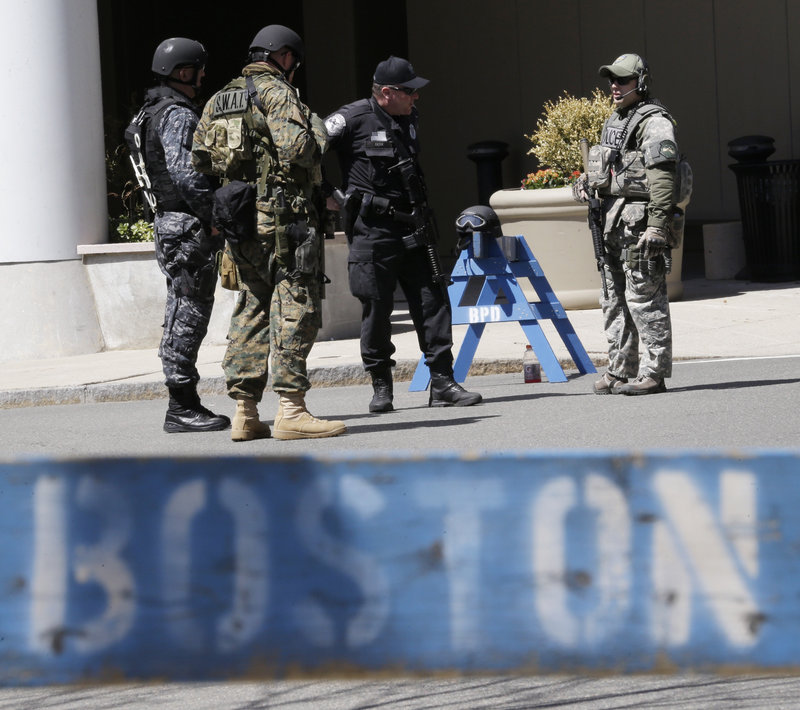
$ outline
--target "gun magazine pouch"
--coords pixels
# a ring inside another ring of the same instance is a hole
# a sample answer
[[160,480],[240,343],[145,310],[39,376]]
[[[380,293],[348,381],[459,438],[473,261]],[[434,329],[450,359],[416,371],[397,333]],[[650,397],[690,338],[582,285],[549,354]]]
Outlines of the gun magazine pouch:
[[217,265],[220,277],[220,284],[224,289],[236,291],[240,290],[240,283],[238,270],[234,260],[230,253],[227,247],[217,253]]

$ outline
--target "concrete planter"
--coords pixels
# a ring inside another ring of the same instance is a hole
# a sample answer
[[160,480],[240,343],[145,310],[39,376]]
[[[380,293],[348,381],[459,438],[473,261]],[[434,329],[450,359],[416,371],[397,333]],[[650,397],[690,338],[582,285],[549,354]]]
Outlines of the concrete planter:
[[[501,190],[492,194],[490,204],[499,217],[505,236],[522,235],[540,264],[551,286],[564,307],[568,309],[580,309],[599,308],[601,282],[594,255],[587,219],[587,207],[573,200],[570,187],[549,189],[527,190],[517,188]],[[683,245],[673,251],[673,269],[667,280],[670,300],[678,300],[682,295],[681,268]],[[522,289],[531,300],[536,296],[533,289],[525,282]]]
[[323,324],[316,341],[360,338],[362,306],[359,300],[352,296],[349,288],[348,269],[349,246],[344,232],[337,232],[333,238],[325,241],[325,273],[332,282],[326,286],[326,297],[322,303],[322,320]]
[[[158,348],[161,337],[166,293],[165,280],[156,262],[153,242],[147,243],[84,245],[78,246],[93,294],[105,350]],[[323,324],[317,340],[341,339],[359,337],[361,314],[360,303],[350,294],[347,278],[347,262],[348,246],[343,234],[326,241],[326,272],[333,282],[327,286],[322,308]],[[237,294],[221,288],[218,282],[215,297],[215,304],[204,345],[225,345],[230,318]]]
[[[78,253],[82,259],[94,297],[96,310],[104,342],[104,350],[157,348],[161,339],[166,293],[165,279],[157,264],[153,242],[127,244],[78,245]],[[224,344],[235,295],[218,286],[215,295],[215,302],[208,333],[203,342],[207,345]]]

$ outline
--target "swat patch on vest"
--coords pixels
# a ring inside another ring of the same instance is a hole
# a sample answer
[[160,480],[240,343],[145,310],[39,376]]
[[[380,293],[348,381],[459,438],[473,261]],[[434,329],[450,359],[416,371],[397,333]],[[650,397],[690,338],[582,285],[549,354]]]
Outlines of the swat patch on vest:
[[235,89],[219,93],[214,97],[213,114],[215,118],[219,116],[238,113],[242,113],[247,109],[248,103],[248,95],[246,89]]

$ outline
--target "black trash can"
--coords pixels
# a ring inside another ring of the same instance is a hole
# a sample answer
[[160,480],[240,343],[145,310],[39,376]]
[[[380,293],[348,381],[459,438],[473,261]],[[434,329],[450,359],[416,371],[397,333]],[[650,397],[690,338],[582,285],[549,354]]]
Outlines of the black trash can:
[[757,281],[787,281],[800,278],[800,160],[765,161],[766,156],[772,152],[767,144],[763,144],[761,153],[755,149],[752,139],[765,137],[747,136],[730,142],[730,155],[740,160],[738,164],[729,166],[736,175],[747,265],[751,279]]
[[757,163],[730,165],[737,178],[746,260],[752,281],[786,281],[800,278],[800,159]]

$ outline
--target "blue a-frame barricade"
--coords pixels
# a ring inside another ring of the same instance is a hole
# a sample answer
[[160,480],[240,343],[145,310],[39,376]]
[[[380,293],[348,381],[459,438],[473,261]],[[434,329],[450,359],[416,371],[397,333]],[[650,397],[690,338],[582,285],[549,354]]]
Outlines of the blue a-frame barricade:
[[[544,320],[551,320],[581,374],[597,372],[573,328],[562,305],[554,293],[540,265],[522,236],[485,238],[476,235],[461,253],[451,275],[452,282],[448,289],[452,310],[453,325],[468,324],[466,335],[454,363],[454,379],[462,383],[466,378],[480,339],[487,323],[515,321],[519,322],[540,363],[545,374],[550,382],[565,382],[566,376],[540,324]],[[408,391],[423,391],[429,386],[430,373],[423,356],[418,364]],[[485,277],[475,305],[460,305],[472,277]],[[539,298],[539,302],[529,302],[518,282],[527,277]],[[500,293],[504,294],[506,302],[497,303]]]

